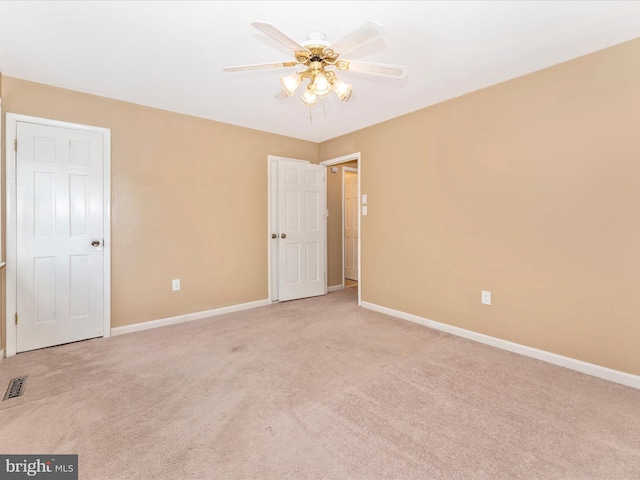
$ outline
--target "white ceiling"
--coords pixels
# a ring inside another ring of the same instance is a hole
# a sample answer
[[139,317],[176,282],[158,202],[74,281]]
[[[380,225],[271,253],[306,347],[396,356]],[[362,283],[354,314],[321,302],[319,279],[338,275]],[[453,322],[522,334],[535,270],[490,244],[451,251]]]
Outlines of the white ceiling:
[[[281,1],[201,1],[197,2],[117,1],[0,1],[0,73],[11,76],[307,140],[321,142],[460,95],[635,38],[640,36],[640,1],[571,1],[338,1]],[[409,78],[401,80],[351,73],[340,73],[340,77],[352,83],[355,100],[343,104],[333,95],[310,111],[296,98],[274,99],[279,90],[279,77],[296,69],[265,70],[229,73],[221,71],[224,66],[292,60],[291,51],[248,24],[256,20],[272,23],[300,43],[310,31],[323,31],[331,43],[371,20],[385,26],[385,37],[345,56],[350,59],[409,66]]]

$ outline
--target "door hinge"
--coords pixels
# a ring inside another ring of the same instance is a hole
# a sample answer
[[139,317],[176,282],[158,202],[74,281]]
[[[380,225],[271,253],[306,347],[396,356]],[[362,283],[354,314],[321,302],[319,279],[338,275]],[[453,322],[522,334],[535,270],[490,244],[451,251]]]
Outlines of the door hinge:
[[17,139],[16,138],[14,141],[14,149],[17,153],[18,143]]
[[15,316],[15,324],[18,325],[18,313],[16,313]]

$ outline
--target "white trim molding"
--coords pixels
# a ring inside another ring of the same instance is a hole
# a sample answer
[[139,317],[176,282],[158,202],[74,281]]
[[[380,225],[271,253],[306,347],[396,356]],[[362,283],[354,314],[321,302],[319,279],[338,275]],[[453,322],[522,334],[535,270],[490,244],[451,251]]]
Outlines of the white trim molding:
[[356,152],[351,154],[345,155],[331,159],[326,160],[319,162],[320,165],[329,166],[335,165],[352,161],[357,160],[359,166],[359,162],[361,157],[361,152]]
[[364,308],[422,325],[431,328],[507,351],[533,358],[606,380],[628,386],[640,390],[640,376],[627,373],[564,356],[479,333],[427,319],[422,317],[364,301],[360,304]]
[[0,363],[5,357],[5,351],[4,349],[0,349]]
[[337,285],[331,286],[327,288],[327,291],[328,293],[336,291],[342,290],[345,288],[343,284],[339,284]]
[[166,326],[198,320],[230,313],[266,306],[270,303],[268,299],[240,304],[204,311],[197,312],[171,317],[128,325],[111,329],[111,335],[113,336],[137,332]]

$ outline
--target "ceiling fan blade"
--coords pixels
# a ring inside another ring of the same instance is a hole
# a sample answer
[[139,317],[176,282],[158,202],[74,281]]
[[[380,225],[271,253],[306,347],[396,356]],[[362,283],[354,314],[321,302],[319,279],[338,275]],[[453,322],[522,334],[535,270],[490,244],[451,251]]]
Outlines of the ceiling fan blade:
[[407,77],[408,73],[408,66],[393,65],[358,61],[344,60],[338,60],[335,65],[338,69],[348,71],[359,73],[390,77],[402,79]]
[[329,48],[339,54],[347,53],[381,38],[384,33],[384,27],[377,23],[373,22],[369,22],[332,44]]
[[269,63],[260,64],[242,65],[236,66],[224,67],[223,70],[229,72],[253,70],[263,69],[276,68],[293,67],[299,64],[298,62],[291,61],[287,62]]
[[299,51],[307,51],[307,49],[291,38],[272,24],[264,22],[255,21],[251,23],[251,25],[274,39],[294,52]]

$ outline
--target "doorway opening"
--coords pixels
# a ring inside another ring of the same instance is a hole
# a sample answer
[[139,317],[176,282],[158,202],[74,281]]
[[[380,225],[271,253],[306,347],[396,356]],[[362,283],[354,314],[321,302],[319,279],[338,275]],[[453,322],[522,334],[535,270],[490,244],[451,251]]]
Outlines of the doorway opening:
[[361,217],[362,213],[361,204],[361,152],[351,154],[327,160],[319,163],[327,168],[327,205],[329,212],[327,227],[328,268],[327,275],[328,292],[350,288],[355,288],[358,292],[358,305],[361,304],[362,279],[361,272]]

